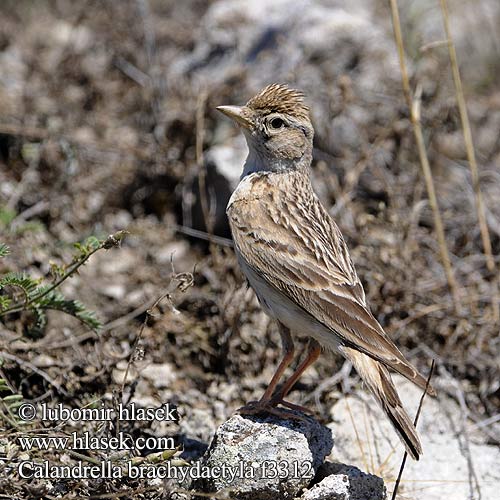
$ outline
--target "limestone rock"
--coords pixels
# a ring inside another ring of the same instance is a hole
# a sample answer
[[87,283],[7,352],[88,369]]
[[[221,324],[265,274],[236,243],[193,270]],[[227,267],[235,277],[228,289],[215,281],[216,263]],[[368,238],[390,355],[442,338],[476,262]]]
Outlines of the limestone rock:
[[382,479],[374,475],[365,473],[354,466],[336,463],[331,463],[327,462],[320,467],[317,475],[316,480],[321,480],[301,496],[299,500],[386,500],[386,490]]
[[349,500],[349,483],[346,481],[345,476],[339,475],[330,475],[325,478],[319,483],[315,485],[304,493],[300,498],[300,500]]
[[237,471],[234,478],[227,474],[219,478],[213,477],[192,484],[195,489],[207,492],[218,492],[227,490],[232,498],[240,499],[279,500],[291,499],[299,495],[302,489],[308,486],[326,456],[332,450],[333,440],[331,431],[317,422],[313,418],[304,416],[300,420],[284,419],[273,416],[247,416],[235,415],[220,426],[203,460],[203,465],[214,469],[224,464],[230,469]]

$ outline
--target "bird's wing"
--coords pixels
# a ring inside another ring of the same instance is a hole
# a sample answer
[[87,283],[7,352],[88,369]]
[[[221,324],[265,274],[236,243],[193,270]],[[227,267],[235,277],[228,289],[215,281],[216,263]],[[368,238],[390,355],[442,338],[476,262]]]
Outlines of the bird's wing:
[[369,310],[363,289],[348,252],[347,246],[338,227],[312,192],[304,199],[304,192],[294,197],[290,192],[285,196],[267,196],[256,199],[243,199],[230,205],[228,213],[234,241],[239,254],[251,268],[272,286],[337,335],[345,346],[356,349],[386,364],[420,386],[425,387],[426,381],[409,363],[387,335]]

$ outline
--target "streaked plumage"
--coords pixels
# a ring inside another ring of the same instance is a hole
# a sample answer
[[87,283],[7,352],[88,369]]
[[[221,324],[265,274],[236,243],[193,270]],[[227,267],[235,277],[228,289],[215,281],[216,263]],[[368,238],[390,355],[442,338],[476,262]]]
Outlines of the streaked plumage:
[[[318,346],[340,352],[350,360],[390,419],[410,454],[417,459],[422,449],[413,425],[403,408],[387,368],[395,370],[423,388],[427,382],[411,365],[386,334],[369,309],[364,292],[340,230],[319,201],[312,188],[308,171],[311,161],[313,131],[301,93],[276,84],[266,88],[241,108],[231,107],[220,109],[241,124],[249,146],[249,156],[244,168],[242,179],[229,201],[227,212],[239,262],[264,309],[279,322],[284,342],[286,363],[282,362],[277,372],[278,378],[288,364],[291,351],[289,334],[313,339],[311,361],[317,358]],[[280,403],[286,394],[278,392],[278,397],[270,397],[268,390],[261,401],[263,406]],[[278,382],[273,377],[272,391]]]
[[276,84],[271,84],[258,94],[248,101],[247,106],[254,111],[258,111],[264,114],[275,113],[286,113],[307,119],[309,115],[309,110],[304,101],[304,94],[298,90],[292,89],[282,85]]

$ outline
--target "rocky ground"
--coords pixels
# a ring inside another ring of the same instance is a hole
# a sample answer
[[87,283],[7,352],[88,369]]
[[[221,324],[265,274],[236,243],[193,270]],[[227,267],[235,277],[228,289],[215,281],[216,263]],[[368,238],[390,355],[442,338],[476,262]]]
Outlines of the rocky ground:
[[[278,361],[280,344],[276,328],[260,310],[252,291],[246,287],[233,254],[224,208],[246,152],[237,130],[213,109],[220,104],[242,104],[265,84],[284,81],[306,92],[316,132],[312,175],[315,188],[344,233],[374,313],[410,360],[427,374],[431,358],[436,360],[435,384],[440,393],[439,402],[425,401],[421,427],[425,453],[417,468],[409,467],[400,488],[401,498],[443,498],[456,485],[455,498],[491,498],[492,466],[498,462],[500,389],[498,384],[499,328],[492,305],[499,273],[487,269],[474,203],[473,190],[446,47],[438,43],[444,37],[438,1],[401,2],[401,19],[412,85],[422,88],[422,124],[460,297],[457,309],[448,290],[403,90],[387,2],[305,0],[286,2],[124,0],[120,1],[4,0],[0,6],[0,242],[9,245],[11,253],[0,261],[0,277],[11,270],[50,280],[53,265],[68,264],[74,252],[73,243],[125,230],[130,233],[119,248],[98,251],[61,289],[96,312],[104,326],[97,333],[65,314],[50,311],[47,324],[34,335],[28,316],[18,313],[0,317],[0,377],[10,389],[0,395],[19,394],[27,401],[58,403],[78,407],[101,401],[113,406],[120,398],[150,407],[167,401],[178,406],[181,421],[167,425],[128,422],[125,430],[133,435],[172,436],[183,447],[182,459],[195,460],[205,451],[216,429],[241,405],[260,396]],[[464,83],[496,265],[500,264],[500,89],[498,81],[500,54],[500,7],[496,1],[466,2],[450,0],[450,16]],[[334,457],[384,478],[390,493],[402,450],[391,451],[382,437],[363,423],[352,441],[352,421],[341,408],[348,400],[352,411],[360,397],[357,375],[340,358],[324,356],[301,380],[291,398],[312,408],[321,423],[334,425]],[[170,483],[139,480],[20,480],[10,465],[29,458],[76,463],[75,455],[37,450],[25,455],[12,444],[21,431],[6,422],[0,430],[0,492],[7,498],[106,498],[173,498]],[[69,422],[58,430],[69,433],[80,427],[103,434],[116,432],[116,422],[107,427]],[[359,451],[359,439],[381,452]],[[89,460],[101,460],[106,454],[98,450],[88,454]],[[420,395],[403,388],[415,407]],[[360,424],[363,404],[354,420]]]

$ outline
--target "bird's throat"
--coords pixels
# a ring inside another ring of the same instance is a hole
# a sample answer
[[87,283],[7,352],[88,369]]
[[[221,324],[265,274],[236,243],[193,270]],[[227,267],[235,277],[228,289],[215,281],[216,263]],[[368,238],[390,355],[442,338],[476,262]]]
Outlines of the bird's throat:
[[282,173],[292,172],[299,170],[303,170],[307,171],[310,165],[311,161],[309,157],[296,158],[292,159],[288,158],[282,158],[266,155],[257,149],[252,147],[249,144],[249,153],[245,162],[240,180],[253,173],[265,172]]

